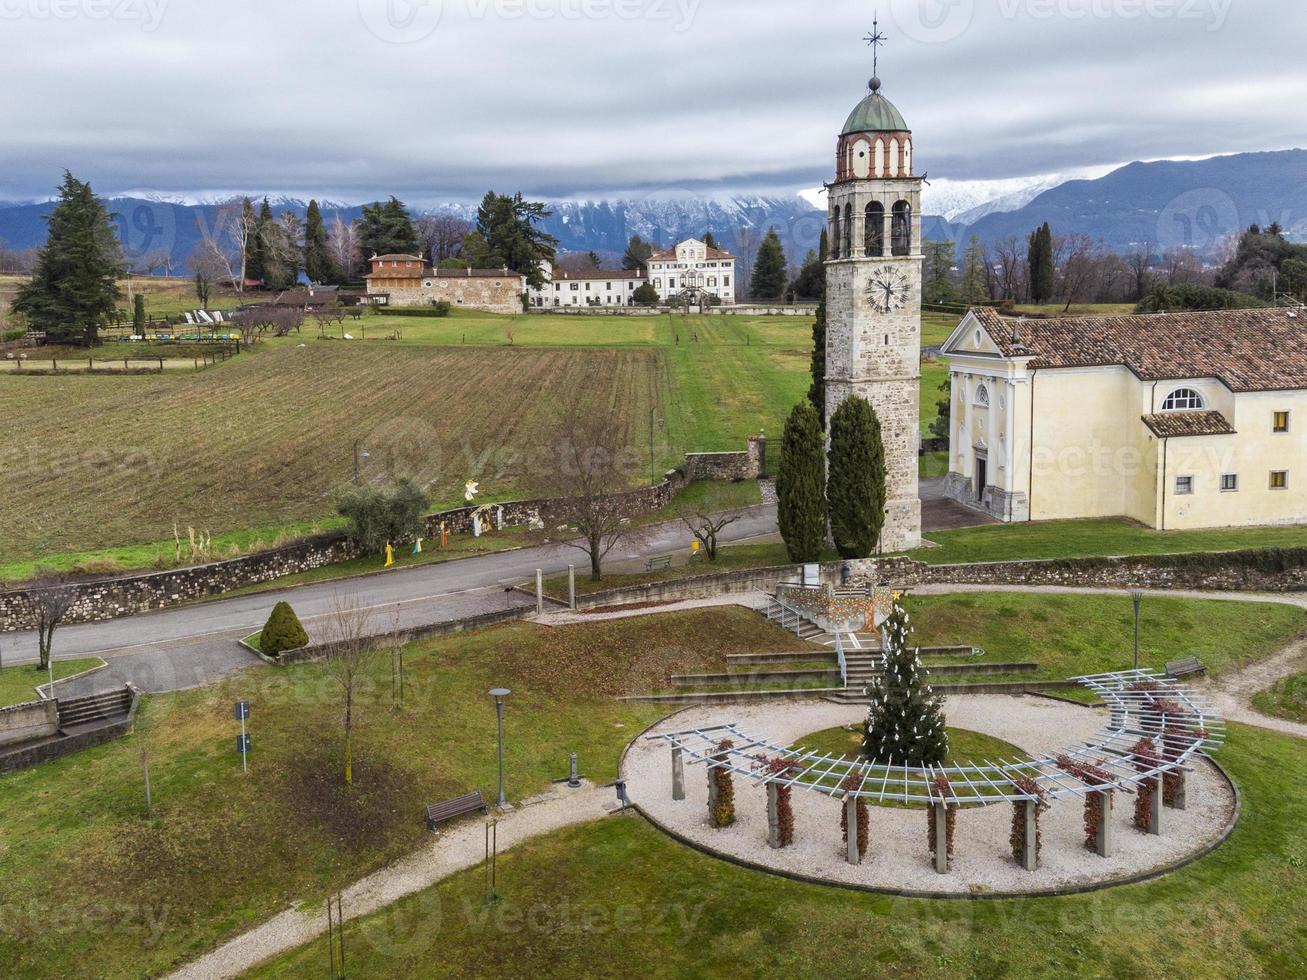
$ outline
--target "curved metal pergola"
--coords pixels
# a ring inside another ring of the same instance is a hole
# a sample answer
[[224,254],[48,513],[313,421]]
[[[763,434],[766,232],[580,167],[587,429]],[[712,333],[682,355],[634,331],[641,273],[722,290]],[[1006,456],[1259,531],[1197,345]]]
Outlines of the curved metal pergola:
[[[1193,755],[1218,749],[1224,738],[1224,725],[1205,697],[1153,671],[1132,670],[1073,679],[1099,697],[1110,709],[1109,723],[1093,739],[1067,747],[1065,751],[1030,759],[984,759],[963,765],[917,767],[882,763],[782,745],[750,735],[735,723],[647,736],[670,744],[677,771],[684,760],[740,775],[759,785],[806,789],[844,800],[855,799],[870,803],[907,803],[966,807],[1021,802],[1039,802],[1116,791],[1130,793],[1169,774],[1188,774]],[[1152,742],[1150,751],[1138,752],[1142,742]]]

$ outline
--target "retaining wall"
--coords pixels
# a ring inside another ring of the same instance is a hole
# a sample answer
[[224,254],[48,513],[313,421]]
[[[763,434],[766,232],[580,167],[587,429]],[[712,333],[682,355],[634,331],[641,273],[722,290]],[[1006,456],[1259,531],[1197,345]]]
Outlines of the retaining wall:
[[4,746],[54,736],[58,730],[58,715],[56,701],[48,701],[35,701],[14,706],[0,708],[0,746]]

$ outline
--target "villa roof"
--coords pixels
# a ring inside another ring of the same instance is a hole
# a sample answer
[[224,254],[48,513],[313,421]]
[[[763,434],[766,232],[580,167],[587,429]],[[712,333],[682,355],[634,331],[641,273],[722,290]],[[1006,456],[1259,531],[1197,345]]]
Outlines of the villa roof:
[[1235,430],[1219,411],[1188,411],[1151,414],[1143,416],[1143,421],[1157,438],[1208,436],[1237,434]]
[[560,270],[554,270],[553,281],[576,280],[610,280],[639,279],[647,277],[644,270],[600,270],[594,270],[568,273]]
[[971,310],[1005,358],[1027,359],[1030,370],[1123,365],[1147,382],[1193,378],[1217,378],[1234,392],[1307,389],[1307,310],[1280,308],[1043,319],[1019,319],[1003,317],[991,307]]
[[[706,259],[713,260],[732,260],[736,258],[733,254],[721,249],[709,247],[705,250]],[[677,261],[676,248],[667,250],[657,251],[650,256],[649,261]]]

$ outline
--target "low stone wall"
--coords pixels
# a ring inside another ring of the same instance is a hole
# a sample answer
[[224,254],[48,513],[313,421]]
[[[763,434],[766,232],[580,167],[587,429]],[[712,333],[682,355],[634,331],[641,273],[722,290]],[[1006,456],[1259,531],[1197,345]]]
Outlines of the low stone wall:
[[770,589],[780,580],[798,580],[802,574],[802,566],[792,565],[714,573],[612,589],[587,595],[577,595],[577,609],[585,610],[615,605],[628,605],[713,597],[719,595],[749,594],[755,589]]
[[766,438],[762,436],[749,438],[747,451],[742,452],[686,454],[682,470],[686,481],[691,483],[701,480],[728,481],[754,480],[764,476],[766,467]]
[[128,714],[117,720],[71,736],[48,739],[26,748],[17,748],[0,752],[0,774],[27,768],[112,741],[131,732],[140,697],[132,688],[132,699]]
[[815,316],[817,305],[815,303],[800,305],[780,305],[754,304],[712,307],[704,308],[703,313],[713,315],[774,316]]
[[56,701],[35,701],[0,709],[0,746],[4,746],[54,736],[58,730],[58,714]]
[[[103,621],[165,608],[360,557],[362,550],[344,534],[328,534],[307,538],[277,549],[203,565],[77,583],[77,599],[63,622],[69,624]],[[694,479],[737,479],[735,475],[717,477],[714,473],[760,473],[765,459],[765,440],[754,439],[745,453],[708,454],[708,458],[722,457],[725,463],[692,463],[671,472],[656,486],[639,488],[621,495],[626,510],[633,516],[654,513],[667,507],[678,490]],[[504,527],[538,524],[547,513],[550,500],[509,501],[492,507],[491,518]],[[36,627],[26,591],[0,592],[0,633]],[[429,539],[438,538],[442,524],[452,533],[471,531],[474,507],[462,507],[426,517],[423,534]]]

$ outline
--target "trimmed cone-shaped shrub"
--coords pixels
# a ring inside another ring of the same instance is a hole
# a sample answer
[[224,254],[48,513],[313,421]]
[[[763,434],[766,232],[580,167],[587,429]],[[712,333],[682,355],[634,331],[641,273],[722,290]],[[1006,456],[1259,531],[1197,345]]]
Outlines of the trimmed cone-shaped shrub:
[[[714,800],[710,801],[710,821],[713,827],[721,829],[730,826],[735,823],[735,812],[733,783],[729,769],[717,767],[712,770],[712,777],[716,791]],[[718,751],[713,755],[713,760],[722,764],[729,762],[731,749],[735,743],[729,740],[725,740],[718,744]]]
[[882,671],[869,689],[870,707],[864,730],[863,751],[868,758],[879,763],[917,767],[943,764],[948,754],[949,746],[943,711],[943,698],[932,691],[927,672],[920,661],[919,650],[907,647],[911,629],[907,612],[896,602],[882,629],[887,642],[882,655]]
[[785,426],[780,465],[776,485],[778,500],[778,523],[791,561],[797,563],[817,562],[820,558],[825,536],[824,463],[824,438],[817,413],[809,403],[799,403],[793,410]]
[[276,604],[260,636],[260,649],[269,656],[277,656],[286,651],[301,649],[309,644],[308,635],[291,606],[283,601]]
[[879,421],[869,402],[857,395],[845,400],[831,417],[827,493],[831,533],[837,551],[845,559],[871,558],[877,551],[885,519],[886,491],[885,457]]

